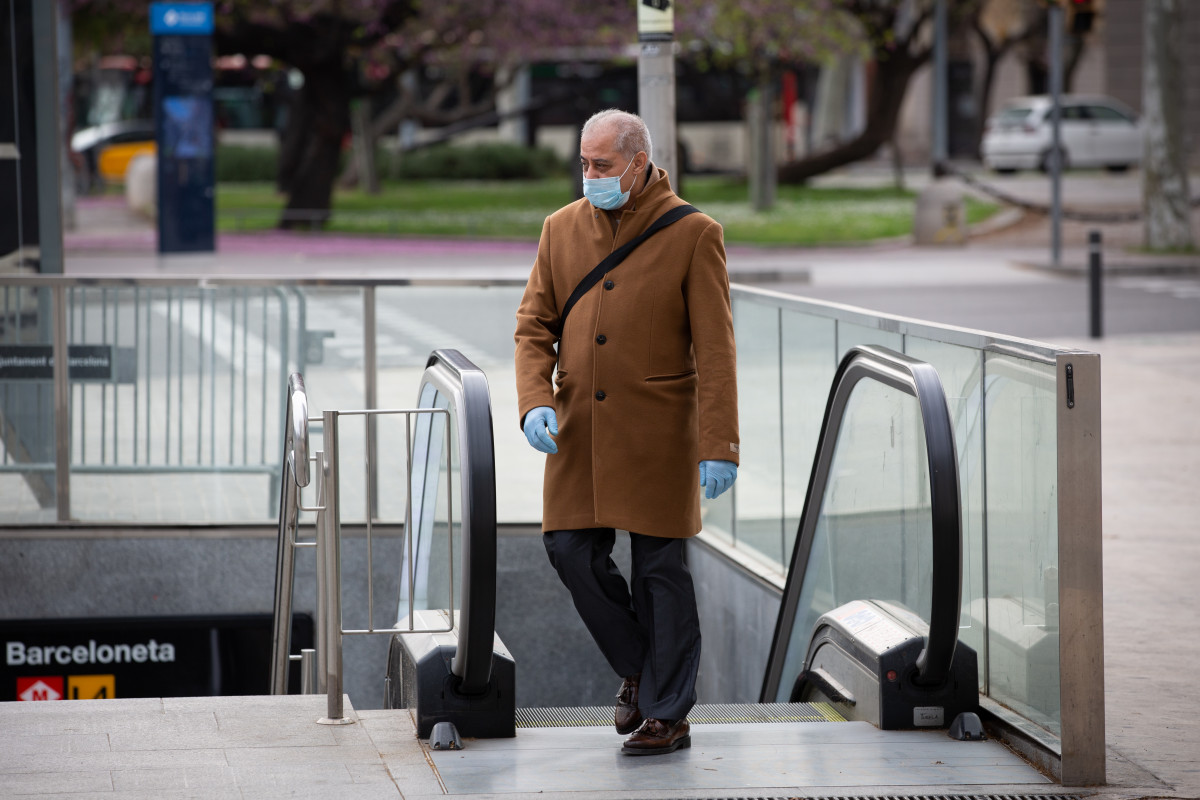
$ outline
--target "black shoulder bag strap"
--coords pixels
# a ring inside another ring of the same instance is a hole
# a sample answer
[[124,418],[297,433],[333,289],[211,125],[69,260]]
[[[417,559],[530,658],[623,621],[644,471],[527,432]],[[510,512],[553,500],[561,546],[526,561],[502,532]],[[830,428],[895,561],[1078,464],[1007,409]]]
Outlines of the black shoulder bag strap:
[[559,336],[564,329],[566,318],[573,306],[608,272],[617,266],[638,246],[654,234],[686,216],[700,211],[692,205],[685,204],[670,209],[654,221],[644,232],[612,252],[587,274],[574,289],[564,305],[559,318]]

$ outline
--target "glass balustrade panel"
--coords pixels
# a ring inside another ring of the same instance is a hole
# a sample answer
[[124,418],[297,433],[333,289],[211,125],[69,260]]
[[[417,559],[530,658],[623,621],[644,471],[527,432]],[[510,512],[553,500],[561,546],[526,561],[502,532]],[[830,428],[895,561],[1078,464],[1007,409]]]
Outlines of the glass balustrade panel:
[[496,473],[498,477],[497,520],[507,523],[539,524],[542,518],[542,487],[545,456],[529,446],[520,427],[514,361],[515,316],[524,290],[523,286],[452,285],[384,287],[377,288],[378,400],[380,407],[411,406],[428,357],[434,349],[456,349],[486,373],[492,404]]
[[849,350],[855,346],[866,345],[886,347],[897,352],[904,352],[904,337],[899,333],[861,325],[843,320],[839,320],[837,324],[837,346],[834,361],[835,367]]
[[414,419],[414,442],[411,490],[412,497],[411,536],[404,549],[397,617],[402,625],[406,624],[408,610],[449,609],[453,595],[453,606],[457,611],[461,606],[461,588],[460,584],[462,540],[461,473],[458,456],[457,412],[448,396],[428,383],[421,387],[420,407],[448,410],[449,414],[419,414]]
[[973,609],[977,615],[987,614],[989,695],[1055,734],[1060,731],[1058,595],[1056,380],[1055,367],[1001,354],[988,354],[984,366],[985,465],[987,477],[987,606]]
[[[752,302],[735,302],[733,308],[737,339],[738,381],[738,409],[741,458],[736,485],[736,521],[734,530],[737,546],[772,563],[779,564],[783,562],[782,471],[780,369],[780,310],[774,307]],[[718,530],[719,520],[727,519],[734,502],[734,493],[730,492],[715,501],[704,501],[706,513],[705,527],[710,528],[709,516],[714,517],[712,527]]]
[[789,309],[784,309],[781,322],[783,356],[781,360],[783,468],[782,472],[783,502],[783,557],[779,568],[790,562],[830,389],[836,370],[836,323],[833,319],[805,314]]

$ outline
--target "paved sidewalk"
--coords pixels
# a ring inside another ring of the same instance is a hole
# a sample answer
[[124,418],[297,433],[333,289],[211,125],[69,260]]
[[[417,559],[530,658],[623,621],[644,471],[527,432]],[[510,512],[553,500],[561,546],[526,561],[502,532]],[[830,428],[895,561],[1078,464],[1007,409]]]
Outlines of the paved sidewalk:
[[1200,405],[1200,333],[1139,336],[1060,342],[1101,353],[1102,393],[1106,738],[1109,751],[1108,778],[1113,792],[1200,798],[1200,694],[1195,690],[1193,674],[1200,657],[1200,594],[1196,578],[1200,560],[1200,429],[1195,414]]
[[794,722],[742,725],[699,723],[692,726],[692,747],[654,758],[626,758],[619,753],[621,738],[608,726],[519,728],[514,739],[466,740],[464,750],[433,750],[417,739],[410,715],[402,711],[344,711],[353,724],[330,726],[314,723],[324,713],[324,696],[180,698],[1,704],[0,795],[7,798],[113,798],[117,800],[162,800],[166,798],[240,798],[262,800],[293,797],[380,798],[498,797],[625,800],[635,798],[765,797],[800,794],[822,796],[875,792],[925,796],[956,786],[968,792],[1037,793],[1055,790],[1046,778],[996,741],[955,742],[936,730],[882,733],[867,723]]

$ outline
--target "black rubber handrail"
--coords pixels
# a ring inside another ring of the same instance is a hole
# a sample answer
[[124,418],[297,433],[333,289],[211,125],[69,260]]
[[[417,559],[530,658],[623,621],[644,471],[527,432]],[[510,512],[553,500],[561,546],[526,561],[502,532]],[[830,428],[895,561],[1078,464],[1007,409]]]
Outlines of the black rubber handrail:
[[825,494],[843,416],[853,388],[860,380],[871,379],[904,392],[918,399],[927,450],[932,518],[932,591],[929,630],[924,648],[917,659],[916,684],[931,686],[941,685],[948,678],[957,642],[961,597],[962,543],[958,466],[952,423],[940,378],[933,366],[880,346],[859,346],[846,352],[835,375],[826,408],[765,674],[759,702],[774,702],[782,679],[783,664],[793,632],[801,588]]
[[461,556],[461,607],[458,617],[458,646],[450,670],[461,681],[455,690],[466,695],[481,694],[487,690],[491,676],[495,623],[497,542],[496,535],[496,493],[494,447],[490,394],[485,374],[456,349],[432,351],[425,370],[441,365],[448,372],[461,391],[461,403],[457,410],[463,536]]
[[283,456],[281,470],[278,532],[273,617],[273,633],[271,675],[271,690],[273,694],[286,694],[291,638],[295,535],[298,525],[298,491],[310,483],[308,401],[302,373],[296,372],[289,376],[286,403]]

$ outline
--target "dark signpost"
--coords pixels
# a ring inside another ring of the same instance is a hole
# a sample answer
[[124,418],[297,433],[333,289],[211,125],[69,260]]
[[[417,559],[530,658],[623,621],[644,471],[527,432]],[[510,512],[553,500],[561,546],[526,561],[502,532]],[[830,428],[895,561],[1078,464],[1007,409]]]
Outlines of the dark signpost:
[[153,39],[153,57],[157,158],[158,247],[159,253],[212,252],[215,248],[214,181],[214,137],[212,46],[213,8],[211,3],[151,3],[150,22]]

